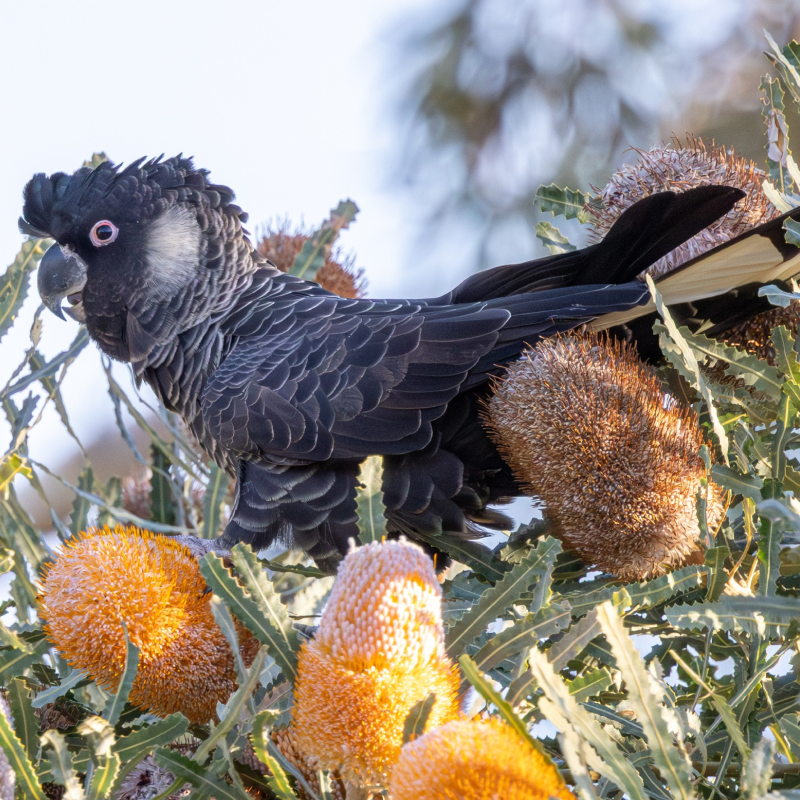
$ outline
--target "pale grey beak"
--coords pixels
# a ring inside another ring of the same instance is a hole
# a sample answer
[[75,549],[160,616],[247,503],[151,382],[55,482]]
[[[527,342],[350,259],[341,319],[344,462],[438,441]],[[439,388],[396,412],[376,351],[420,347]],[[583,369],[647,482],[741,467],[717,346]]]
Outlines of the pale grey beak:
[[67,299],[71,307],[65,309],[68,315],[79,322],[85,322],[82,292],[87,280],[87,268],[85,262],[74,252],[57,244],[53,244],[41,259],[38,270],[38,291],[46,307],[61,319],[65,319],[61,304],[63,299]]

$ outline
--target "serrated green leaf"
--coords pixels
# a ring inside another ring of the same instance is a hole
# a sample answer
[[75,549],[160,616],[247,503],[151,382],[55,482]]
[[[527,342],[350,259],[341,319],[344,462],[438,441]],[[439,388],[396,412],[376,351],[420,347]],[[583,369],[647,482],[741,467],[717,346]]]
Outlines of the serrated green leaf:
[[430,714],[436,701],[436,694],[430,691],[427,696],[413,705],[406,717],[404,724],[402,740],[404,744],[417,738],[424,734]]
[[570,695],[579,703],[586,702],[590,697],[598,695],[607,690],[613,683],[613,679],[610,672],[606,667],[593,670],[575,678],[571,681],[567,681],[566,685]]
[[536,223],[535,230],[535,235],[541,241],[551,254],[556,254],[574,251],[576,247],[570,243],[568,239],[557,228],[547,221]]
[[205,798],[210,796],[217,800],[250,800],[249,796],[235,785],[230,785],[225,781],[214,774],[212,770],[208,770],[174,750],[159,747],[153,753],[156,763],[173,773],[176,777],[176,782],[188,782],[199,791],[192,793],[192,797]]
[[149,497],[150,516],[156,522],[168,525],[174,525],[176,520],[175,508],[173,500],[171,482],[168,475],[172,463],[162,450],[154,445],[151,445],[151,455],[152,473],[150,481],[151,489]]
[[39,723],[33,711],[28,689],[23,679],[15,678],[7,683],[8,698],[14,722],[14,729],[22,744],[28,757],[32,760],[36,759],[39,747]]
[[763,480],[756,475],[745,475],[731,467],[720,464],[716,464],[712,467],[711,476],[715,483],[724,489],[752,499],[758,503],[762,498],[761,490],[764,484]]
[[181,713],[173,713],[167,717],[134,732],[117,740],[114,744],[112,750],[125,762],[138,762],[144,754],[152,750],[159,745],[165,745],[184,735],[189,725],[188,720]]
[[0,712],[0,744],[16,776],[17,787],[24,792],[24,797],[33,800],[47,800],[41,787],[33,765],[28,756],[25,748],[12,727],[10,721]]
[[542,749],[530,734],[525,724],[513,711],[511,707],[484,677],[473,660],[467,654],[462,654],[458,660],[465,678],[485,701],[488,705],[495,705],[499,714],[516,732],[522,738],[543,755]]
[[60,368],[71,363],[88,344],[90,340],[86,328],[82,327],[69,347],[47,362],[38,361],[38,353],[34,353],[30,361],[31,372],[11,385],[2,393],[0,397],[11,396],[25,389],[32,384],[38,381],[42,382],[45,389],[49,392],[55,388],[52,378]]
[[501,578],[510,569],[509,565],[497,558],[491,550],[478,542],[465,539],[457,534],[442,532],[428,533],[420,531],[415,534],[418,539],[422,540],[444,552],[455,561],[463,564],[479,575],[494,583]]
[[229,483],[229,479],[225,471],[212,462],[209,465],[209,477],[206,484],[203,502],[203,519],[202,536],[206,539],[212,539],[217,537],[219,533],[223,507]]
[[49,747],[47,754],[47,760],[50,766],[50,772],[54,782],[62,785],[65,790],[62,796],[65,800],[84,800],[85,796],[84,792],[76,772],[72,754],[67,748],[65,737],[55,730],[47,730],[41,737],[43,744]]
[[781,718],[779,722],[780,728],[789,744],[793,755],[796,758],[800,757],[800,724],[798,724],[798,714],[790,715]]
[[52,242],[48,239],[31,239],[23,243],[19,252],[0,280],[0,341],[12,325],[27,295],[31,273]]
[[15,452],[0,462],[0,496],[6,496],[11,483],[19,473],[29,478],[32,476],[32,469]]
[[589,766],[614,783],[633,800],[647,800],[642,779],[629,762],[626,755],[600,725],[578,702],[561,679],[554,671],[544,655],[534,650],[530,655],[530,669],[544,694],[539,701],[540,712],[561,732],[572,728],[594,749],[586,754]]
[[257,685],[263,669],[266,655],[263,646],[258,652],[246,676],[246,681],[241,683],[225,705],[224,714],[217,725],[213,727],[209,735],[198,747],[193,756],[193,760],[202,764],[206,757],[217,746],[239,721],[243,709],[250,699]]
[[59,683],[37,693],[36,697],[32,698],[32,706],[35,708],[42,708],[46,705],[54,702],[71,690],[84,683],[88,683],[90,680],[83,671],[74,669],[59,682]]
[[[85,495],[80,495],[76,494],[73,503],[69,526],[68,527],[74,537],[81,532],[86,530],[88,519],[88,515],[91,509],[92,505]],[[87,466],[80,474],[78,478],[78,486],[83,492],[90,493],[94,490],[94,475],[91,467]]]
[[139,664],[140,650],[130,639],[123,622],[126,650],[124,666],[120,678],[116,694],[111,695],[102,715],[112,726],[116,724],[127,700],[135,680]]
[[649,274],[645,276],[653,300],[667,330],[669,337],[678,349],[686,369],[691,376],[691,382],[703,399],[712,424],[712,427],[720,448],[723,460],[727,465],[729,445],[726,433],[719,419],[712,395],[703,375],[694,352],[688,341],[673,320],[652,278]]
[[252,742],[253,750],[259,760],[268,768],[270,773],[267,778],[271,790],[279,800],[297,800],[297,796],[292,789],[285,772],[277,758],[271,752],[271,744],[264,735],[267,719],[273,717],[272,712],[267,710],[258,713],[252,720]]
[[571,660],[579,656],[591,640],[597,637],[601,633],[596,611],[592,610],[587,616],[583,618],[570,628],[560,640],[547,650],[547,657],[554,671],[559,672],[565,668]]
[[94,767],[93,775],[90,782],[87,800],[101,800],[106,797],[111,790],[121,765],[121,761],[113,749],[116,739],[113,726],[104,718],[97,716],[91,716],[80,722],[79,731],[86,739],[89,745],[89,751]]
[[588,194],[567,188],[561,188],[554,183],[548,186],[541,185],[537,190],[534,201],[543,212],[550,212],[555,216],[563,215],[567,219],[577,218],[582,224],[588,220],[588,214],[584,206],[593,198]]
[[331,246],[338,236],[341,230],[346,229],[354,220],[359,211],[357,206],[352,200],[340,201],[336,209],[332,210],[329,219],[322,223],[321,227],[308,238],[301,250],[295,257],[289,273],[298,277],[313,281],[318,271],[324,264],[331,250]]
[[664,613],[670,624],[682,630],[702,630],[742,632],[764,636],[768,630],[767,626],[773,626],[778,629],[785,630],[794,622],[800,622],[800,599],[782,596],[763,597],[737,597],[724,595],[713,603],[705,603],[688,606],[676,606],[666,609]]
[[[214,593],[224,601],[235,618],[251,631],[261,643],[267,645],[269,652],[290,682],[294,682],[296,675],[296,660],[297,638],[286,610],[261,567],[255,554],[244,545],[236,545],[231,556],[247,590],[233,577],[220,558],[213,553],[209,553],[200,562],[201,573]],[[248,591],[252,586],[253,596]]]
[[786,308],[793,302],[800,300],[800,293],[796,292],[787,292],[772,283],[759,288],[758,293],[758,297],[766,297],[769,302],[773,305]]
[[554,604],[541,609],[537,614],[530,614],[506,628],[488,641],[475,655],[475,662],[481,670],[488,671],[508,658],[512,658],[538,642],[555,634],[569,626],[572,618],[569,604]]
[[745,764],[742,779],[742,790],[741,797],[745,800],[759,800],[767,797],[772,784],[775,743],[762,738],[755,746]]
[[642,726],[651,750],[654,762],[667,782],[673,796],[689,800],[695,796],[691,780],[691,764],[685,753],[674,746],[667,719],[668,715],[674,715],[674,711],[663,705],[665,690],[646,669],[639,653],[624,627],[616,609],[609,601],[597,608],[599,621],[614,654],[628,692],[628,703]]
[[800,247],[800,223],[788,217],[783,223],[783,227],[785,232],[785,236],[784,238],[787,243]]
[[383,461],[381,456],[370,456],[362,463],[358,477],[358,486],[356,496],[360,544],[365,544],[382,540],[386,532],[386,522],[382,488],[383,476]]
[[769,76],[764,76],[759,87],[763,94],[762,115],[765,119],[767,140],[766,148],[767,152],[767,164],[769,178],[779,192],[784,193],[791,191],[792,182],[788,172],[786,163],[787,157],[790,153],[788,143],[788,129],[785,117],[784,93],[780,79],[773,79]]
[[708,575],[706,597],[707,602],[712,602],[718,599],[721,595],[728,580],[728,576],[724,569],[725,563],[730,554],[730,549],[726,546],[717,546],[719,547],[710,548],[705,552],[704,561]]
[[[561,552],[560,543],[555,538],[548,537],[537,544],[536,548],[491,588],[484,592],[479,601],[447,632],[446,643],[448,652],[453,659],[461,654],[472,641],[482,633],[491,622],[506,613],[507,609],[519,599],[522,594],[528,591],[535,582],[547,580],[546,576],[551,573],[556,556]],[[531,613],[535,614],[541,606],[540,602],[538,607],[531,608]]]

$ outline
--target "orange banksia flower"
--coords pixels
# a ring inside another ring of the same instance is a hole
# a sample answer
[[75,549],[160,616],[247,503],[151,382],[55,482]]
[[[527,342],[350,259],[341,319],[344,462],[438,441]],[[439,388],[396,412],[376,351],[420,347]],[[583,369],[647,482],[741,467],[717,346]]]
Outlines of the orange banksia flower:
[[445,653],[441,605],[441,589],[429,557],[418,546],[403,541],[371,544],[351,552],[340,565],[336,581],[315,638],[303,644],[299,656],[292,729],[296,748],[322,768],[339,770],[345,780],[369,786],[385,785],[393,766],[399,756],[405,719],[412,707],[433,691],[437,697],[428,721],[429,729],[458,717],[458,672]]
[[[355,267],[355,256],[351,254],[346,255],[339,249],[330,253],[322,266],[317,272],[313,280],[326,290],[345,298],[354,299],[366,296],[366,282],[363,269]],[[268,227],[257,244],[258,251],[273,262],[280,271],[289,272],[296,257],[312,234],[301,227],[293,231],[287,219],[274,228]]]
[[495,719],[454,721],[432,730],[404,746],[391,778],[390,793],[392,800],[507,800],[548,800],[552,797],[562,800],[574,800],[574,795],[569,790],[554,765],[506,724]]
[[[653,369],[639,361],[633,348],[598,336],[565,335],[541,341],[533,350],[509,368],[505,377],[498,381],[485,412],[485,420],[501,452],[520,481],[543,500],[554,530],[582,559],[626,580],[643,579],[695,560],[699,556],[696,496],[706,470],[698,452],[704,441],[694,411],[681,406],[663,392]],[[722,518],[721,490],[711,483],[708,498],[708,525],[713,528]]]
[[[115,529],[92,529],[68,542],[55,562],[46,568],[39,602],[48,638],[72,666],[85,671],[103,688],[116,690],[124,664],[126,648],[123,622],[131,642],[140,649],[139,668],[129,701],[163,717],[178,710],[194,723],[203,723],[214,717],[217,702],[225,702],[237,686],[233,655],[211,612],[210,597],[196,561],[186,546],[168,537],[118,525]],[[242,627],[237,625],[244,659],[251,663],[258,648],[257,640]]]

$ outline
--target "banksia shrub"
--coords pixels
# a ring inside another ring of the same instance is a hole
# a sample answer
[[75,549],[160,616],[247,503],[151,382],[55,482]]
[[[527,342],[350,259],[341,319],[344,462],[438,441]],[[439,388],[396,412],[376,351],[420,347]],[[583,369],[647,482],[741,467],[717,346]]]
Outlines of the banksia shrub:
[[385,785],[401,748],[404,723],[413,706],[432,692],[437,696],[428,720],[429,729],[458,717],[458,672],[445,654],[441,604],[441,589],[429,557],[418,546],[405,542],[374,543],[351,552],[340,565],[336,581],[315,638],[301,646],[293,712],[294,741],[297,749],[323,769],[338,769],[345,780],[369,786]]
[[430,731],[404,746],[391,778],[390,793],[392,800],[486,800],[497,798],[505,800],[547,800],[552,797],[562,800],[574,800],[574,795],[568,790],[555,766],[505,723],[495,719],[454,721]]
[[[68,542],[55,562],[46,567],[39,604],[48,638],[72,667],[86,671],[102,688],[116,690],[124,665],[126,648],[123,622],[131,642],[140,649],[139,669],[128,700],[162,717],[179,710],[192,722],[202,723],[214,718],[217,702],[224,702],[237,687],[233,656],[230,646],[213,618],[208,591],[194,557],[185,546],[168,537],[144,532],[132,527],[118,526],[114,529],[92,529]],[[243,627],[238,628],[244,660],[251,662],[257,650],[257,642]]]
[[[542,341],[522,359],[510,366],[505,377],[498,381],[484,414],[491,433],[519,481],[543,500],[556,532],[582,559],[624,579],[645,579],[686,563],[697,555],[699,530],[695,500],[705,469],[698,450],[704,441],[695,414],[664,394],[654,371],[638,360],[634,348],[596,336],[566,335]],[[720,489],[709,486],[708,524],[713,527],[723,518]]]
[[[342,297],[353,299],[363,297],[366,290],[366,282],[363,269],[355,267],[355,258],[352,254],[344,255],[340,249],[330,254],[315,275],[314,280],[327,290]],[[292,232],[288,221],[284,221],[275,228],[270,227],[264,232],[257,245],[258,251],[273,262],[277,268],[283,272],[289,272],[296,256],[300,253],[305,243],[310,237],[311,233],[300,228]]]

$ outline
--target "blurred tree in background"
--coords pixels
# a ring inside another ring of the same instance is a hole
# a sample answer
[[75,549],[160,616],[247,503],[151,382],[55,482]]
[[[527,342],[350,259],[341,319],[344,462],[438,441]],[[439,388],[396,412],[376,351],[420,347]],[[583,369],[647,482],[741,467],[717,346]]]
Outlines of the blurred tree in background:
[[417,14],[397,38],[398,56],[407,66],[399,117],[407,126],[398,174],[407,183],[424,224],[422,261],[475,269],[543,254],[532,229],[541,217],[532,202],[538,185],[553,182],[574,186],[603,185],[611,172],[631,157],[624,152],[632,147],[648,148],[687,131],[735,149],[737,153],[763,163],[763,134],[757,112],[759,77],[765,73],[763,29],[768,29],[779,42],[796,38],[800,32],[800,6],[791,0],[680,0],[668,3],[614,0],[460,0],[438,15]]

